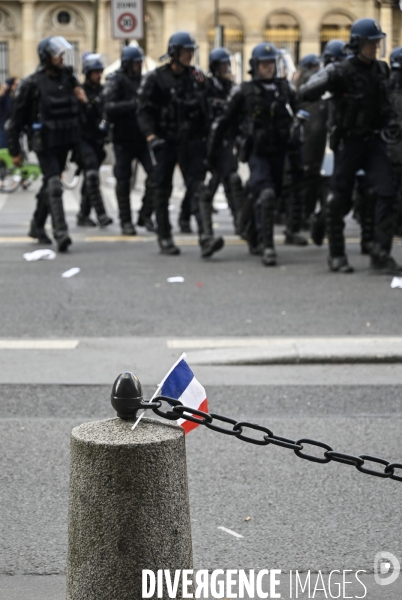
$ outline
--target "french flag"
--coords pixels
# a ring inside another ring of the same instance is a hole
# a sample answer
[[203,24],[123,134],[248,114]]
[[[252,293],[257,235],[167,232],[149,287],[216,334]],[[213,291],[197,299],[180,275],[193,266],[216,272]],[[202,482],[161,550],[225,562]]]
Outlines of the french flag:
[[[178,400],[184,405],[204,412],[208,412],[208,401],[204,387],[198,382],[193,373],[186,360],[186,354],[184,353],[173,366],[161,383],[158,390],[159,394]],[[186,434],[200,425],[180,418],[177,422],[184,430]]]

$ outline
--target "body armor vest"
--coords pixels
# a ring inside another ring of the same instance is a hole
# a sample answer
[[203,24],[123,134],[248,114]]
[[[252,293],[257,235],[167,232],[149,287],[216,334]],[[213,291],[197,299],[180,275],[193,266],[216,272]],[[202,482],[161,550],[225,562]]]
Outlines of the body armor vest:
[[52,77],[43,72],[38,73],[36,78],[39,95],[38,114],[39,120],[42,124],[42,136],[43,144],[45,149],[50,149],[58,147],[72,147],[78,143],[80,136],[80,112],[79,101],[75,96],[73,90],[73,81],[69,72],[62,70],[59,77]]
[[[391,104],[399,124],[402,128],[402,74],[398,71],[396,72],[392,72],[390,80],[390,91],[389,95]],[[398,173],[402,174],[402,141],[397,144],[388,146],[388,154],[395,169]]]
[[334,102],[334,124],[339,130],[342,136],[363,139],[372,135],[384,126],[384,109],[388,102],[385,84],[386,74],[380,61],[376,61],[369,66],[355,62],[360,59],[344,60],[340,65],[342,74],[344,91],[341,97]]
[[253,80],[242,85],[242,89],[245,99],[245,108],[246,116],[245,135],[252,138],[252,145],[253,151],[260,155],[265,155],[285,150],[289,137],[293,116],[290,106],[291,99],[288,81],[278,79],[268,83]]
[[[113,141],[117,143],[129,141],[133,143],[144,143],[143,137],[138,127],[135,112],[130,112],[115,116],[110,120],[113,124],[112,137]],[[122,70],[118,70],[115,75],[117,84],[118,84],[120,93],[119,97],[112,98],[116,103],[136,100],[138,96],[138,91],[141,81],[140,77],[132,79]]]
[[83,88],[88,98],[88,102],[84,107],[84,113],[82,123],[82,137],[90,141],[102,143],[104,142],[104,134],[99,130],[99,126],[103,118],[104,107],[103,96],[102,98],[103,85],[101,85],[94,87],[85,82]]
[[208,132],[208,119],[205,92],[205,81],[203,73],[193,66],[180,76],[175,76],[170,67],[160,67],[156,72],[159,85],[167,99],[161,107],[161,119],[160,124],[161,136],[170,139],[182,139],[195,134],[206,136]]

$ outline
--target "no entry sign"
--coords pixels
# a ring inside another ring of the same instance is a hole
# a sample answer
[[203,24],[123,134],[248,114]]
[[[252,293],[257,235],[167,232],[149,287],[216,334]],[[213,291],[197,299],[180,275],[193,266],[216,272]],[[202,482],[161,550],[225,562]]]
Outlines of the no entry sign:
[[111,0],[111,7],[112,37],[116,39],[142,39],[144,35],[144,25],[143,4],[143,0]]

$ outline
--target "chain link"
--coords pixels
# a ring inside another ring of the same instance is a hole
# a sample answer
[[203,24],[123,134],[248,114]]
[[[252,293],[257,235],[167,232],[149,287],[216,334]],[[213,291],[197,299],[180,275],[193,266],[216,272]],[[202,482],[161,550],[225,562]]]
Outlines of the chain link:
[[[260,445],[276,445],[293,451],[299,457],[305,460],[322,464],[332,462],[353,466],[362,473],[380,478],[389,479],[402,482],[402,476],[394,474],[396,469],[402,470],[402,463],[392,463],[384,459],[365,454],[357,456],[335,451],[328,444],[307,438],[302,438],[297,441],[274,435],[272,431],[266,427],[257,424],[244,421],[239,422],[235,419],[214,413],[208,413],[185,406],[178,400],[163,396],[154,397],[153,403],[159,403],[158,407],[146,406],[159,416],[169,420],[177,420],[181,418],[206,427],[216,432],[235,437],[245,442]],[[325,450],[322,457],[302,452],[308,444]],[[243,434],[245,429],[263,433],[262,439]],[[385,467],[382,471],[367,468],[366,462],[379,464]],[[173,408],[165,412],[159,409],[164,401]],[[230,424],[232,428],[220,426],[216,422]]]

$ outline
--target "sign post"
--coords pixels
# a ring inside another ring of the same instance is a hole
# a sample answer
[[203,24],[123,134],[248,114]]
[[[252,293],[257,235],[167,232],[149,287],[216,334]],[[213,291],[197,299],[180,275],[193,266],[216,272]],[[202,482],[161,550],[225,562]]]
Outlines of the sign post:
[[111,0],[111,11],[112,37],[115,39],[142,39],[144,36],[144,13],[143,0]]

